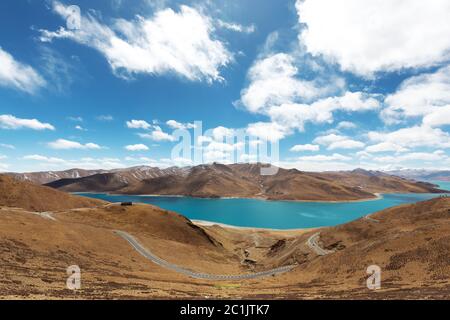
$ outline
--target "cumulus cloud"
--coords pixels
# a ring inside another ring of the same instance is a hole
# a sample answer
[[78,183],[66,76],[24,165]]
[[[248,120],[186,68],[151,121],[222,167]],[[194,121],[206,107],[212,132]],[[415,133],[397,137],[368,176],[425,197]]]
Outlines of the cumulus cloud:
[[330,134],[328,135],[316,137],[313,141],[313,142],[318,144],[327,146],[328,151],[329,150],[342,149],[356,149],[364,147],[366,145],[362,142],[358,141],[348,138],[350,137],[339,135],[334,134]]
[[[174,73],[190,80],[195,81],[205,80],[209,82],[223,80],[219,70],[230,63],[233,59],[232,55],[221,41],[214,38],[214,28],[210,18],[195,9],[183,4],[177,12],[169,8],[157,11],[153,17],[147,18],[138,16],[133,20],[118,19],[111,25],[102,24],[95,16],[88,14],[81,17],[81,28],[77,30],[68,30],[62,27],[56,31],[41,30],[41,41],[51,41],[56,38],[67,38],[87,46],[94,48],[104,55],[115,73],[126,77],[142,73],[158,75],[169,73]],[[62,17],[67,17],[67,6],[55,1],[54,11]]]
[[63,150],[78,149],[101,149],[102,147],[97,144],[93,143],[90,143],[82,144],[78,142],[64,139],[58,139],[55,141],[47,143],[49,147],[53,149]]
[[331,97],[320,99],[310,104],[285,104],[271,108],[268,113],[272,120],[288,128],[296,128],[300,130],[304,130],[304,126],[306,122],[319,123],[332,123],[334,120],[333,113],[338,111],[347,112],[364,112],[377,110],[381,107],[379,101],[372,96],[361,92],[347,92],[341,96]]
[[316,97],[324,91],[315,86],[314,82],[297,79],[298,70],[294,63],[293,57],[284,53],[278,53],[257,61],[254,64],[249,70],[248,75],[250,82],[249,86],[241,92],[241,102],[246,109],[252,112],[260,112],[274,105],[279,105],[284,103],[288,103],[303,99],[310,99]]
[[249,135],[259,138],[263,140],[275,142],[280,140],[284,138],[289,133],[286,128],[274,122],[258,122],[249,124],[246,130]]
[[434,127],[438,127],[446,125],[450,125],[450,103],[449,105],[442,107],[439,108],[427,115],[423,118],[423,124],[429,126]]
[[143,144],[135,144],[133,145],[129,145],[125,146],[125,149],[129,151],[146,151],[150,149],[145,145]]
[[211,135],[214,140],[217,141],[222,141],[227,138],[230,137],[231,137],[235,134],[235,130],[230,128],[227,128],[222,126],[218,126],[218,127],[212,129]]
[[208,163],[213,162],[230,163],[234,163],[234,156],[235,158],[234,152],[238,150],[242,150],[244,147],[244,143],[240,142],[234,143],[227,143],[215,141],[211,141],[207,146],[203,148],[202,153],[203,151],[203,156],[204,162]]
[[382,119],[389,124],[400,123],[404,118],[419,117],[434,113],[436,114],[427,119],[432,124],[439,125],[441,121],[435,121],[441,112],[446,112],[441,110],[442,108],[447,109],[450,107],[450,66],[446,66],[433,73],[427,73],[412,77],[404,81],[394,93],[387,96],[385,100],[387,107],[381,113]]
[[331,62],[337,62],[342,70],[349,71],[365,76],[370,76],[379,71],[393,71],[408,68],[426,67],[446,61],[450,58],[450,2],[446,0],[403,0],[399,1],[385,0],[345,0],[341,1],[329,0],[297,0],[296,5],[300,23],[304,26],[299,37],[309,53],[323,56]]
[[45,86],[46,83],[44,79],[30,66],[17,61],[12,55],[5,51],[0,47],[0,86],[4,86],[13,88],[31,94],[35,92],[40,88]]
[[448,156],[440,150],[431,153],[417,152],[408,153],[400,155],[393,156],[389,156],[377,157],[373,158],[374,161],[385,163],[395,163],[413,161],[435,162],[449,159]]
[[176,138],[172,135],[165,132],[158,126],[154,126],[155,130],[154,130],[150,133],[140,133],[138,134],[141,138],[148,139],[155,141],[168,141],[172,142],[176,141]]
[[342,121],[338,123],[337,128],[338,129],[352,129],[357,128],[357,125],[352,122],[348,121]]
[[0,128],[5,129],[9,129],[13,130],[26,128],[24,129],[41,130],[55,130],[54,126],[48,123],[43,123],[36,119],[26,119],[18,118],[12,115],[0,115]]
[[394,152],[404,152],[409,151],[409,149],[392,142],[382,142],[377,144],[366,147],[365,151],[369,153]]
[[327,161],[347,161],[352,159],[351,157],[345,156],[341,154],[335,153],[331,155],[324,155],[304,156],[297,158],[302,161],[318,161],[322,162]]
[[305,144],[303,145],[296,145],[291,148],[290,151],[294,152],[309,151],[318,151],[320,150],[320,146],[318,145],[309,144]]
[[144,120],[132,120],[126,122],[127,127],[131,129],[149,129],[153,126],[149,124],[149,123]]
[[195,128],[195,124],[193,123],[182,123],[178,122],[175,120],[170,120],[165,123],[171,128],[174,129],[190,129]]
[[404,128],[390,132],[382,132],[372,131],[368,133],[368,137],[371,141],[380,142],[386,142],[398,145],[405,148],[423,147],[427,147],[450,148],[450,135],[446,132],[438,128],[433,128],[422,125],[420,126],[416,126]]

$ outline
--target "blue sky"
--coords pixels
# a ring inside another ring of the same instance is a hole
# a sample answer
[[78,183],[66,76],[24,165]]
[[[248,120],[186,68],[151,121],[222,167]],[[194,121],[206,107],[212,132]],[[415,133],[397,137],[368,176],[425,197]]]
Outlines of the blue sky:
[[[445,0],[418,1],[367,1],[347,0],[338,2],[330,0],[172,1],[127,0],[95,1],[54,1],[21,0],[0,2],[0,171],[60,170],[73,167],[110,168],[143,165],[163,166],[196,164],[195,160],[172,156],[172,149],[179,143],[172,131],[182,128],[193,134],[193,123],[200,120],[204,130],[210,129],[211,135],[205,141],[203,162],[222,161],[242,146],[224,139],[239,130],[253,137],[278,142],[280,147],[279,165],[306,170],[344,170],[360,167],[375,169],[420,168],[449,169],[450,126],[450,4]],[[73,16],[70,5],[79,6],[81,15],[80,23],[73,27]],[[233,161],[255,161],[245,155]]]

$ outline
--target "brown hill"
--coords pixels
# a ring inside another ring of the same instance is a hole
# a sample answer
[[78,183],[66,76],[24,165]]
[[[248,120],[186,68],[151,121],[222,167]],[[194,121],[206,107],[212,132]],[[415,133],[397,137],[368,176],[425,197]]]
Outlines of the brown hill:
[[30,182],[19,181],[11,177],[4,175],[0,175],[0,206],[18,207],[33,211],[46,211],[63,210],[75,208],[83,208],[102,205],[106,202],[72,195],[44,186],[40,186]]
[[[432,200],[390,208],[374,214],[367,218],[363,218],[340,226],[325,228],[308,233],[301,237],[287,238],[280,248],[275,248],[265,263],[268,265],[297,262],[300,266],[287,276],[294,281],[290,296],[302,296],[306,292],[299,286],[324,286],[316,292],[321,296],[331,296],[329,290],[334,291],[331,295],[335,297],[412,298],[448,297],[450,290],[450,198],[437,198]],[[372,293],[366,287],[366,268],[372,265],[380,266],[382,273],[382,290]],[[319,231],[318,244],[321,248],[332,252],[320,257],[307,244],[307,240]]]
[[112,191],[119,190],[128,186],[129,182],[130,181],[122,179],[119,175],[112,173],[104,173],[100,174],[96,174],[80,178],[70,179],[63,179],[51,182],[45,185],[46,186],[68,192],[107,192]]
[[94,174],[108,172],[105,170],[88,170],[73,168],[75,169],[71,169],[62,171],[44,171],[38,172],[16,173],[5,173],[5,174],[15,178],[17,180],[22,181],[26,181],[31,182],[37,184],[44,184],[52,182],[57,180],[64,179],[74,179],[92,175]]
[[27,181],[39,184],[47,184],[55,181],[68,179],[68,181],[74,181],[70,179],[76,179],[90,176],[98,174],[106,174],[111,173],[118,177],[118,179],[124,181],[128,184],[145,179],[171,174],[182,174],[185,169],[174,167],[165,169],[161,169],[156,167],[144,166],[137,166],[135,167],[107,170],[98,169],[100,170],[95,170],[73,169],[61,171],[46,171],[38,172],[16,173],[5,173],[5,174],[13,177],[20,181]]
[[228,166],[219,164],[204,165],[193,167],[186,176],[174,175],[164,176],[151,179],[146,179],[135,185],[130,185],[129,187],[116,191],[117,193],[134,194],[150,194],[173,195],[183,195],[197,197],[252,197],[260,194],[260,188],[247,176],[236,175],[238,174]]
[[[148,205],[136,205],[131,207],[109,204],[94,208],[76,209],[54,214],[55,221],[28,213],[4,207],[0,209],[0,266],[6,266],[0,274],[0,298],[105,298],[109,299],[126,298],[277,298],[364,298],[377,299],[394,298],[399,299],[412,298],[421,299],[448,298],[450,291],[450,198],[442,198],[419,203],[391,208],[344,225],[316,230],[290,231],[279,231],[240,229],[229,229],[218,226],[198,227],[180,215]],[[123,239],[112,232],[118,229],[130,233],[157,256],[171,263],[199,272],[214,274],[242,274],[295,263],[297,267],[288,273],[266,278],[225,282],[194,279],[154,264],[141,255]],[[78,264],[82,271],[82,289],[76,292],[65,289],[66,267]],[[379,265],[382,271],[380,290],[372,291],[366,288],[366,270],[369,265]],[[319,231],[317,245],[331,253],[321,256],[308,246],[308,240]]]
[[210,165],[203,165],[186,168],[173,168],[155,173],[149,178],[119,171],[112,173],[103,173],[83,178],[59,180],[46,185],[65,191],[76,192],[111,192],[121,194],[142,194],[181,195],[199,197],[257,197],[270,199],[293,200],[346,201],[375,198],[375,193],[430,193],[441,192],[433,185],[420,182],[412,181],[378,172],[370,172],[361,169],[349,172],[330,172],[320,173],[304,172],[294,169],[287,170],[280,167],[275,175],[261,175],[262,164],[238,164],[226,165],[214,163]]

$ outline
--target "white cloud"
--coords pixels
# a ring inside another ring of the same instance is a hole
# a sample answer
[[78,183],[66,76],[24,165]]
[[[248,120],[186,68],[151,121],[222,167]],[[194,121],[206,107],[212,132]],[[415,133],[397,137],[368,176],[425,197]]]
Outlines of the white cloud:
[[304,130],[304,126],[306,122],[319,123],[332,123],[334,120],[333,113],[338,111],[347,112],[365,112],[380,109],[380,102],[372,96],[361,92],[346,92],[344,95],[340,96],[324,98],[316,101],[310,104],[285,104],[271,108],[268,113],[272,120],[288,128],[296,128],[300,130]]
[[172,142],[176,141],[176,138],[170,134],[163,132],[161,128],[157,126],[155,126],[155,130],[150,133],[140,133],[138,134],[141,138],[148,139],[155,141],[168,141]]
[[45,86],[46,82],[32,67],[21,63],[15,60],[13,56],[4,50],[0,46],[0,86],[4,86],[14,88],[31,94],[41,87]]
[[302,44],[306,46],[308,52],[314,55],[322,55],[332,62],[337,62],[343,70],[354,72],[361,75],[370,76],[379,71],[392,71],[406,68],[427,67],[450,59],[450,2],[446,0],[432,0],[428,1],[418,0],[399,1],[385,0],[344,0],[340,1],[330,0],[297,0],[296,6],[300,23],[305,24],[299,38]]
[[195,124],[191,123],[181,123],[174,120],[170,120],[165,123],[171,128],[174,129],[190,129],[195,128]]
[[433,128],[423,125],[421,126],[417,126],[404,128],[391,132],[380,132],[372,131],[368,133],[368,137],[371,141],[380,142],[386,142],[398,145],[405,148],[423,147],[427,147],[450,148],[450,135],[438,128]]
[[290,151],[294,152],[309,151],[318,151],[320,150],[320,146],[318,145],[309,144],[305,144],[303,145],[296,145],[291,148]]
[[[35,154],[36,155],[28,155],[23,157],[24,160],[35,161],[39,167],[43,170],[65,170],[73,168],[92,169],[104,169],[106,170],[111,169],[122,168],[126,166],[119,159],[115,158],[93,158],[89,157],[78,159],[64,159]],[[36,165],[32,165],[34,166],[30,169],[35,171]]]
[[[450,105],[450,66],[442,68],[435,72],[423,74],[409,78],[402,83],[396,92],[387,96],[385,102],[388,107],[382,111],[381,115],[383,120],[389,124],[398,123],[406,118],[415,117],[421,117],[433,113],[439,114],[442,107],[447,109]],[[431,124],[435,121],[430,120]]]
[[83,122],[83,118],[79,116],[71,116],[67,118],[68,120],[76,122]]
[[342,141],[347,139],[347,137],[335,134],[328,134],[328,135],[316,137],[313,142],[323,145],[329,145],[335,142],[337,142]]
[[127,127],[133,129],[149,129],[153,126],[147,122],[143,120],[132,120],[126,122]]
[[395,163],[413,161],[435,162],[445,160],[449,157],[444,153],[442,153],[442,150],[438,150],[432,153],[416,152],[399,155],[393,156],[389,156],[377,157],[373,158],[374,161],[388,163]]
[[103,148],[94,143],[90,143],[82,144],[78,142],[62,139],[58,139],[58,140],[48,143],[48,146],[53,149],[63,150],[78,149],[100,149]]
[[331,144],[327,147],[328,150],[343,149],[359,149],[364,147],[366,145],[362,142],[350,139],[348,139],[346,140],[338,141]]
[[129,145],[125,146],[125,149],[129,151],[146,151],[150,149],[145,145],[143,144],[136,144],[134,145]]
[[224,163],[233,163],[235,156],[234,152],[238,150],[242,150],[245,146],[243,142],[231,143],[227,143],[215,141],[211,141],[207,146],[202,148],[203,155],[203,159],[205,163],[217,162]]
[[[213,38],[214,28],[210,18],[190,7],[182,5],[177,13],[169,8],[156,12],[154,16],[150,18],[138,16],[133,20],[118,19],[111,27],[101,23],[91,14],[82,17],[80,30],[68,30],[61,28],[55,32],[41,30],[41,41],[51,41],[56,38],[67,38],[77,42],[94,48],[103,54],[116,74],[127,76],[139,73],[159,74],[175,73],[190,80],[196,81],[205,80],[209,82],[222,80],[219,69],[229,64],[234,58],[221,41]],[[67,7],[56,1],[53,10],[64,18],[67,14]]]
[[[286,136],[294,133],[296,129],[303,132],[305,124],[309,122],[317,124],[334,122],[334,112],[362,112],[380,109],[379,95],[347,91],[340,95],[323,98],[326,94],[342,92],[345,86],[345,80],[337,77],[325,84],[323,77],[318,77],[313,81],[299,79],[299,71],[296,66],[296,62],[293,55],[282,53],[277,53],[257,60],[248,72],[249,86],[241,91],[241,99],[234,105],[242,106],[251,112],[261,114],[269,117],[271,121],[262,125],[261,123],[249,125],[249,129],[254,132],[258,130],[257,135],[265,138],[272,135],[272,140],[282,139]],[[352,128],[356,126],[347,121],[341,123],[341,128]],[[265,133],[261,129],[269,128],[272,133]],[[358,143],[353,143],[354,148]]]
[[427,115],[423,118],[423,124],[427,126],[436,127],[442,126],[445,125],[450,125],[450,103],[449,105],[442,107],[439,108]]
[[392,142],[382,142],[377,144],[369,146],[365,149],[367,153],[368,152],[371,153],[390,152],[405,152],[410,150],[397,144]]
[[32,160],[46,162],[53,163],[57,163],[61,164],[66,163],[66,160],[64,160],[60,158],[43,156],[41,155],[33,154],[35,155],[28,155],[23,157],[24,160]]
[[222,28],[233,31],[241,33],[245,33],[249,34],[254,32],[256,29],[255,25],[244,26],[240,24],[234,23],[226,22],[222,20],[218,19],[217,21],[217,25]]
[[77,130],[82,131],[86,131],[88,130],[79,125],[76,125],[75,128]]
[[0,143],[0,147],[10,149],[15,149],[15,146],[10,144]]
[[299,157],[298,160],[303,161],[321,161],[319,162],[328,161],[347,161],[352,159],[351,157],[345,156],[341,154],[335,153],[331,155],[323,155],[305,156]]
[[298,73],[298,69],[294,64],[294,60],[292,56],[284,53],[279,53],[257,61],[250,69],[248,75],[250,82],[249,87],[241,91],[241,102],[246,109],[252,112],[261,112],[274,105],[279,105],[285,103],[289,103],[303,99],[310,99],[316,97],[324,91],[316,86],[310,81],[301,80],[294,78]]
[[353,129],[357,127],[357,125],[352,122],[348,121],[342,121],[337,125],[337,129]]
[[328,151],[329,150],[342,149],[356,149],[364,147],[366,145],[362,142],[358,141],[348,138],[350,137],[340,135],[332,134],[328,134],[330,135],[320,136],[314,139],[313,142],[318,144],[327,146]]
[[250,123],[247,128],[247,133],[254,137],[261,138],[259,139],[275,142],[280,140],[284,138],[288,133],[285,127],[273,122],[259,122],[255,123]]
[[5,129],[9,129],[14,130],[23,128],[37,130],[55,130],[55,127],[48,123],[43,123],[35,119],[24,119],[18,118],[12,115],[0,115],[0,128]]
[[112,121],[114,120],[113,116],[109,115],[101,115],[96,117],[97,120],[107,122]]
[[218,126],[212,130],[212,138],[216,141],[222,141],[227,138],[230,137],[231,137],[235,134],[235,130],[230,128],[227,128],[222,126]]

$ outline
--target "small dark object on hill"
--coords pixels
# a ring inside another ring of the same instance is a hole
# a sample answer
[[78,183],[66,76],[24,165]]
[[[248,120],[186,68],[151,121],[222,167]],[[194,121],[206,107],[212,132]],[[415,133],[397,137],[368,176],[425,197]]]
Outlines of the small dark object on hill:
[[131,202],[123,202],[122,201],[121,206],[131,206],[134,204]]

